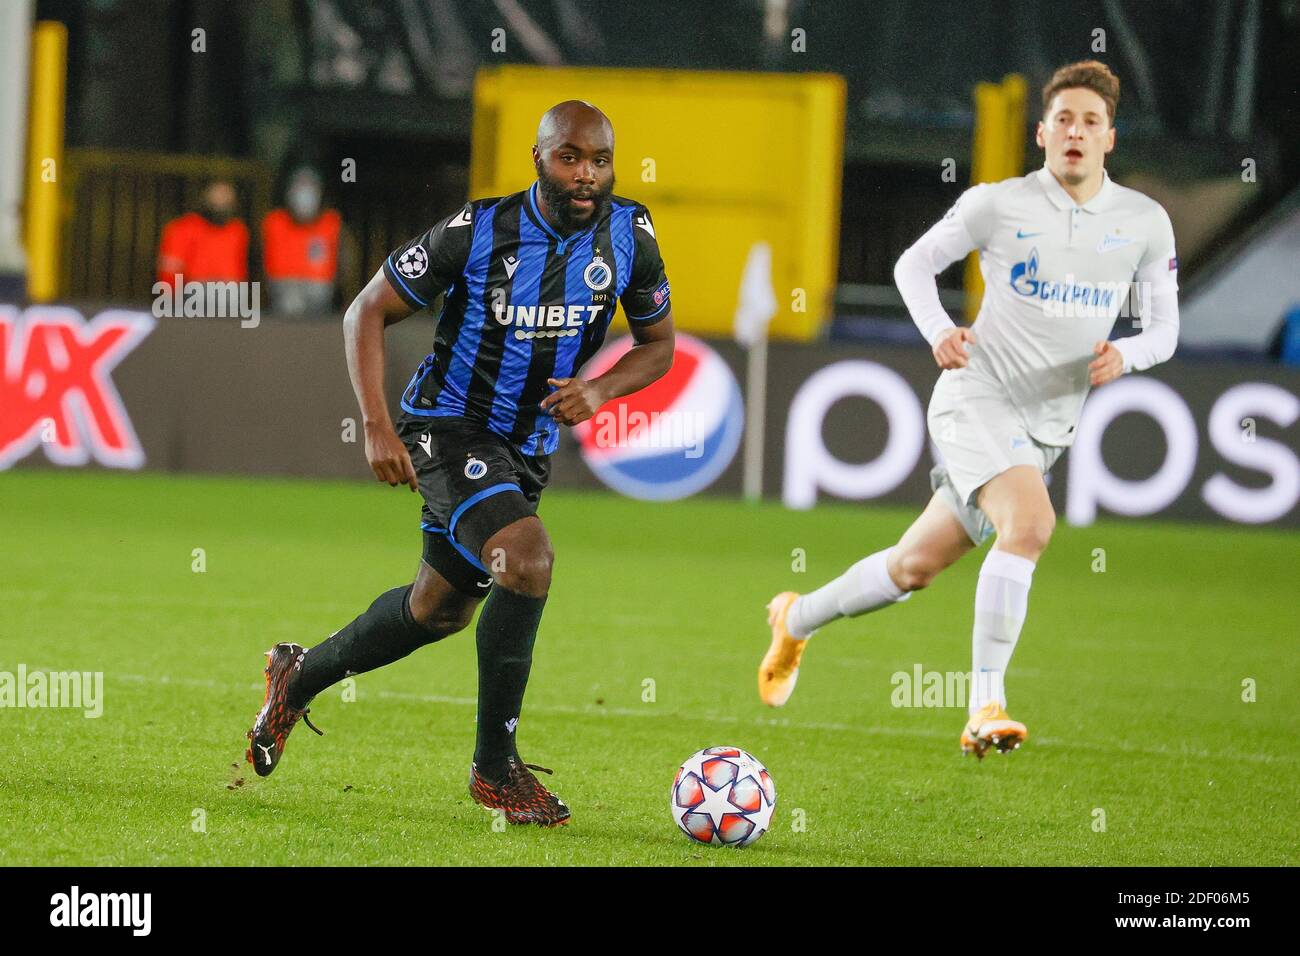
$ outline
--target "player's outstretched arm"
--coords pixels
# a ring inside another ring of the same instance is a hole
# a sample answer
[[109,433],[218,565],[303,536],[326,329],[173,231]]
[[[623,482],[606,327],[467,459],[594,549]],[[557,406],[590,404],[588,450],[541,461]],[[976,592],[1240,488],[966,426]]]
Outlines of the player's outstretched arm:
[[395,486],[407,483],[413,492],[418,491],[417,478],[407,450],[395,431],[384,398],[384,331],[387,326],[409,317],[415,310],[397,294],[381,269],[369,282],[347,309],[344,319],[345,349],[350,378],[362,413],[367,461],[377,479]]
[[1171,358],[1175,352],[1180,327],[1177,278],[1178,260],[1172,224],[1166,210],[1155,205],[1148,226],[1149,244],[1134,277],[1146,303],[1144,311],[1144,330],[1138,335],[1113,341],[1096,343],[1094,353],[1097,357],[1089,364],[1090,382],[1093,386],[1104,384],[1128,372],[1146,370]]
[[1095,359],[1089,364],[1090,384],[1094,386],[1105,384],[1128,372],[1146,370],[1171,358],[1176,350],[1180,324],[1175,274],[1176,258],[1169,258],[1167,267],[1162,264],[1139,271],[1137,278],[1140,283],[1145,283],[1150,290],[1150,299],[1144,330],[1138,335],[1113,341],[1097,342],[1094,348]]
[[548,379],[548,384],[557,389],[542,401],[541,407],[560,423],[572,426],[588,419],[607,401],[642,389],[660,378],[671,368],[674,351],[674,336],[671,308],[664,316],[651,324],[629,323],[636,344],[604,374],[590,381],[574,378]]
[[895,283],[913,321],[931,346],[937,364],[944,369],[963,368],[967,363],[967,345],[976,340],[969,328],[956,326],[944,309],[939,296],[936,277],[949,266],[977,248],[978,243],[966,221],[969,213],[980,217],[989,202],[988,187],[978,186],[967,191],[940,221],[933,226],[901,255],[894,268]]
[[1156,288],[1151,295],[1150,310],[1145,329],[1135,336],[1110,343],[1122,356],[1124,372],[1145,370],[1171,359],[1176,349],[1180,326],[1179,311],[1176,286],[1166,284]]

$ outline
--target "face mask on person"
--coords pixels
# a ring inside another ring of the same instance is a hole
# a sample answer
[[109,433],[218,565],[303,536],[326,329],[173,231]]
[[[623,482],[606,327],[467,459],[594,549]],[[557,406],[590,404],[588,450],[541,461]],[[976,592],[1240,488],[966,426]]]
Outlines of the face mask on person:
[[301,221],[308,221],[316,218],[320,209],[321,197],[319,189],[309,185],[299,185],[290,189],[287,195],[287,205],[294,217]]
[[205,218],[215,225],[220,226],[224,225],[229,222],[232,217],[232,212],[229,208],[208,204],[203,205],[202,213]]

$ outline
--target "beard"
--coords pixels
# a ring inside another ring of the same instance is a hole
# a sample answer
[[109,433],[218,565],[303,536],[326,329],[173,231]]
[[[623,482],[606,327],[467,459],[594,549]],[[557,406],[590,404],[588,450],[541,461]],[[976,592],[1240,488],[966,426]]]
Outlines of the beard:
[[538,163],[537,168],[539,190],[552,218],[560,228],[560,232],[565,234],[578,231],[597,221],[608,211],[615,182],[613,175],[606,187],[581,190],[583,198],[593,199],[593,208],[585,215],[571,205],[570,200],[577,191],[567,188],[560,182],[547,177]]

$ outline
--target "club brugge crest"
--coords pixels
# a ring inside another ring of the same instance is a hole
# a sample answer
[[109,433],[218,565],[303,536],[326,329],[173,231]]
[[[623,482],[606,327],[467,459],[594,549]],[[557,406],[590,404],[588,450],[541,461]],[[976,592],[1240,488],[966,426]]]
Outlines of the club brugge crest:
[[464,469],[464,473],[467,478],[474,480],[482,478],[487,472],[487,465],[483,461],[471,456],[468,459]]
[[598,254],[584,271],[583,278],[586,284],[591,290],[599,292],[604,290],[611,284],[613,277],[612,269]]
[[[743,400],[737,380],[724,360],[705,342],[680,332],[676,333],[674,362],[668,373],[645,389],[604,404],[592,418],[574,428],[584,461],[602,482],[624,495],[647,500],[673,500],[694,494],[714,483],[734,460],[743,432]],[[596,378],[617,362],[634,344],[630,337],[622,337],[598,353],[585,368],[585,377]]]

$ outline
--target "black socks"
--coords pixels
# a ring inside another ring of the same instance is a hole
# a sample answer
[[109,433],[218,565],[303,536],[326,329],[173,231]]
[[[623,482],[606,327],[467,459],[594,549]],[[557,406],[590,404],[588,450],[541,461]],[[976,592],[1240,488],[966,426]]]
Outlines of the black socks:
[[[481,775],[497,782],[507,774],[507,758],[515,755],[515,732],[531,667],[532,653],[546,597],[534,598],[497,586],[491,590],[478,620],[477,639],[479,681],[477,734],[474,760]],[[407,602],[411,584],[382,593],[364,614],[306,653],[287,702],[293,708],[304,708],[315,695],[351,674],[361,674],[400,659],[443,636],[422,626],[413,618]]]
[[480,616],[476,633],[479,679],[477,733],[474,761],[480,774],[490,781],[499,781],[507,775],[507,757],[515,755],[515,732],[532,662],[532,652],[546,598],[535,598],[501,588],[498,584],[490,593]]
[[369,671],[405,657],[420,647],[440,639],[440,635],[421,626],[411,614],[407,601],[412,585],[406,585],[388,591],[377,597],[368,610],[322,643],[310,649],[303,660],[300,673],[287,700],[289,707],[302,708],[319,692],[348,676]]

